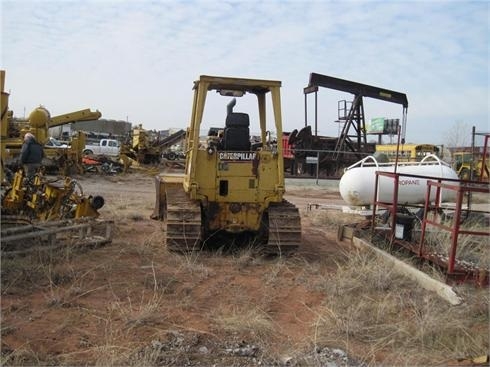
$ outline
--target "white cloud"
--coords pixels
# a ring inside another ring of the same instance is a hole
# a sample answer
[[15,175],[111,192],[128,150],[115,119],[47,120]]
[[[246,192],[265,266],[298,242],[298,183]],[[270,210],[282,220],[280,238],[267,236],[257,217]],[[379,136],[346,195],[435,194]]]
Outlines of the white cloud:
[[[444,120],[448,123],[469,119],[483,130],[489,130],[488,84],[489,6],[486,2],[440,1],[436,2],[312,1],[174,1],[2,1],[2,68],[7,69],[7,88],[12,89],[10,104],[15,113],[22,114],[24,107],[29,111],[42,102],[54,115],[88,107],[101,110],[103,117],[130,120],[150,128],[185,127],[189,119],[192,99],[192,83],[201,73],[283,80],[283,116],[286,131],[301,127],[304,121],[303,88],[308,83],[309,73],[316,72],[407,93],[409,101],[408,139],[416,141],[438,140],[442,126],[427,130],[428,121]],[[321,133],[336,134],[337,99],[352,97],[329,89],[321,92]],[[400,113],[398,107],[375,104],[367,99],[365,108],[375,114]],[[222,121],[223,110],[217,107],[209,115],[216,121]]]

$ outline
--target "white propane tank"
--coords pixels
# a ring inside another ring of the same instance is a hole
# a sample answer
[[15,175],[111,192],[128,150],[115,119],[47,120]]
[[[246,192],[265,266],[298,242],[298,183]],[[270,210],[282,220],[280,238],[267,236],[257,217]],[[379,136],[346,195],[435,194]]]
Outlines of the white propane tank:
[[[369,156],[345,169],[344,173],[339,182],[339,191],[344,201],[351,206],[367,206],[373,203],[375,188],[376,171],[390,172],[394,172],[396,166],[392,163],[378,163],[374,157]],[[435,178],[452,179],[458,180],[458,175],[449,165],[441,161],[437,156],[430,154],[425,157],[421,162],[415,162],[398,164],[397,173],[411,175],[424,176],[431,177],[433,181]],[[403,204],[417,204],[424,203],[427,190],[427,179],[416,177],[410,177],[400,176],[399,180],[398,195],[398,203]],[[378,201],[391,202],[393,197],[394,185],[394,179],[390,177],[380,175],[378,179]],[[441,189],[441,201],[455,200],[456,192],[453,190]],[[431,200],[435,199],[435,188],[433,187],[431,193]],[[458,185],[458,183],[450,182],[454,185]]]

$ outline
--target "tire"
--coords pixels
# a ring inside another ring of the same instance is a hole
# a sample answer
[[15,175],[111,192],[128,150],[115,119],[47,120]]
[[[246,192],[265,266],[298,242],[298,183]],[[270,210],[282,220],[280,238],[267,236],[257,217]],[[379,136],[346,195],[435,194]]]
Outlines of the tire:
[[108,174],[111,173],[111,168],[112,168],[110,164],[106,162],[101,165],[101,169],[104,174]]
[[83,152],[84,155],[93,155],[93,151],[89,149],[85,150]]
[[173,152],[169,152],[167,155],[167,159],[171,160],[175,160],[176,158],[176,154]]
[[464,168],[460,173],[460,178],[463,180],[470,180],[470,170],[466,168]]
[[294,129],[291,133],[288,138],[288,144],[290,145],[294,144],[294,141],[295,143],[297,137],[298,131],[297,129]]

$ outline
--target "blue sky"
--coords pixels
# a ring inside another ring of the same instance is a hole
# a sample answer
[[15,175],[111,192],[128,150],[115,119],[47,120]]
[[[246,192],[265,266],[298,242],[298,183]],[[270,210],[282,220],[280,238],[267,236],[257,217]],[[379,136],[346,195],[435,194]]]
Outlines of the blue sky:
[[[1,68],[6,70],[6,88],[11,94],[9,103],[16,116],[23,116],[42,103],[54,116],[83,108],[100,109],[104,118],[128,120],[149,129],[185,128],[191,115],[192,82],[202,74],[282,80],[283,130],[288,131],[304,126],[304,87],[308,84],[309,74],[314,72],[406,93],[409,101],[406,139],[410,142],[445,144],[459,127],[466,143],[470,142],[471,126],[482,132],[489,132],[489,76],[490,14],[488,1],[252,1],[1,1]],[[337,100],[352,100],[352,95],[322,88],[319,93],[319,134],[337,136]],[[376,117],[401,118],[401,106],[366,98],[364,102],[366,120]],[[206,116],[212,125],[224,122],[225,106],[211,103]]]

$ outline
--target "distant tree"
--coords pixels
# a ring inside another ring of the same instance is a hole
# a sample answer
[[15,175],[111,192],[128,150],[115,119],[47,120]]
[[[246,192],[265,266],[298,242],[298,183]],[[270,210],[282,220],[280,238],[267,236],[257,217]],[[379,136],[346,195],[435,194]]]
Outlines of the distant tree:
[[472,126],[468,123],[461,121],[457,121],[446,131],[445,138],[445,146],[450,147],[457,147],[470,146],[471,144]]

